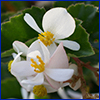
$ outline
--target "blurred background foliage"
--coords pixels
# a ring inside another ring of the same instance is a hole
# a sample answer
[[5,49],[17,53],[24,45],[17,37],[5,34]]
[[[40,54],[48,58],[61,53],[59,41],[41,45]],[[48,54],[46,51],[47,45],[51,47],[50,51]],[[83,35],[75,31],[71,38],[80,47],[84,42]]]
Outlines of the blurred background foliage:
[[[54,7],[63,7],[67,8],[69,13],[75,18],[77,18],[83,21],[82,25],[86,30],[89,34],[90,35],[89,40],[95,52],[95,54],[91,56],[87,57],[81,57],[80,59],[85,62],[91,62],[91,65],[94,67],[99,67],[99,32],[99,1],[1,1],[1,23],[3,23],[10,20],[9,19],[9,18],[16,15],[21,14],[21,11],[27,8],[31,8],[31,6],[44,7],[46,11],[51,8]],[[21,88],[15,77],[12,76],[8,70],[8,62],[13,59],[12,56],[7,56],[9,57],[5,57],[1,58],[1,99],[14,98],[16,98],[21,99],[22,97],[20,89],[22,89]],[[87,83],[87,87],[89,87],[89,92],[91,93],[95,93],[99,92],[99,88],[96,84],[96,78],[91,71],[84,68],[84,78],[85,78]],[[48,94],[48,97],[43,98],[45,99],[49,98],[52,99],[61,99],[61,97],[55,92],[56,93],[52,93]],[[94,12],[95,15],[90,19],[85,19],[86,17],[85,18],[86,12],[88,15],[89,10],[89,8],[91,12]],[[72,89],[68,87],[63,88],[67,91],[67,89]],[[95,12],[94,7],[98,8],[98,11],[96,11]],[[81,16],[79,16],[80,11],[82,15],[83,12],[84,10],[84,14]],[[75,6],[76,3],[78,7],[80,4],[80,7],[79,8]],[[92,8],[90,9],[89,4]],[[83,7],[84,5],[85,3],[85,8]],[[75,13],[73,12],[77,13],[78,14],[73,14]],[[39,97],[35,97],[36,99]],[[6,41],[7,43],[7,40],[3,40]],[[79,90],[76,91],[80,92]],[[72,10],[74,9],[74,12]],[[72,60],[71,60],[72,62],[74,61]],[[76,9],[78,8],[79,10]],[[31,39],[30,41],[32,41]],[[4,52],[3,50],[2,52]],[[41,97],[40,99],[42,99]],[[2,44],[2,41],[1,42]]]

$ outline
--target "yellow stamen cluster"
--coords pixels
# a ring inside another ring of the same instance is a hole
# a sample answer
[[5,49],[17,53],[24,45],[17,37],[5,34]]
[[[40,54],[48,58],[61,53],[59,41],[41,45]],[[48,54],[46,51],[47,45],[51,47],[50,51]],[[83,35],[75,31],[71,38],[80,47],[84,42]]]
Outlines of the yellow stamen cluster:
[[47,91],[45,87],[42,85],[37,85],[33,87],[33,92],[36,96],[41,97],[46,96],[47,95]]
[[[35,59],[31,59],[31,62],[34,63],[30,65],[35,68],[34,71],[38,73],[40,73],[44,71],[45,69],[44,64],[45,66],[45,64],[41,58],[42,57],[37,56],[37,58],[40,63],[39,66],[36,61],[33,60]],[[38,69],[38,70],[37,71],[37,69]]]
[[49,46],[48,45],[50,46],[53,42],[55,39],[54,37],[53,39],[54,34],[51,34],[53,33],[46,31],[48,32],[46,32],[39,34],[38,40],[39,39],[43,42],[45,46]]
[[10,62],[9,60],[8,66],[8,70],[11,71],[11,65],[13,61],[12,59]]

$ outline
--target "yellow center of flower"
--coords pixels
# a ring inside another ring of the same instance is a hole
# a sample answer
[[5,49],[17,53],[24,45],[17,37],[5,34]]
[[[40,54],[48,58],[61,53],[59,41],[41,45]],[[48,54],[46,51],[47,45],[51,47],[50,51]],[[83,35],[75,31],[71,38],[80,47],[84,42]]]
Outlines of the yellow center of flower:
[[9,73],[11,70],[11,65],[13,61],[12,59],[10,62],[9,60],[8,67]]
[[45,66],[45,64],[41,58],[42,57],[37,56],[37,58],[40,63],[39,66],[36,61],[33,60],[35,59],[31,59],[32,64],[30,65],[35,68],[34,71],[38,73],[40,73],[44,71],[45,69],[44,64]]
[[56,39],[52,37],[55,35],[50,32],[49,31],[39,34],[38,40],[39,39],[43,42],[45,46],[49,46],[48,45],[50,46],[53,42],[53,41]]
[[36,96],[41,97],[46,96],[47,95],[47,91],[45,87],[42,85],[38,85],[33,87],[33,92]]

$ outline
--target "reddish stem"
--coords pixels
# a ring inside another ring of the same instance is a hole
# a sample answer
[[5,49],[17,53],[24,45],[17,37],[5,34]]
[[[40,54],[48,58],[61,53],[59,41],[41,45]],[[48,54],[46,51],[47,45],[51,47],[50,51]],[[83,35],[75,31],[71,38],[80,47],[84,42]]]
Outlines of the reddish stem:
[[98,70],[98,68],[95,68],[86,63],[87,64],[83,63],[83,66],[89,69],[94,72],[97,72]]
[[72,57],[76,62],[78,65],[78,66],[82,64],[83,66],[94,72],[96,72],[100,70],[97,68],[95,68],[89,65],[90,62],[86,63],[83,62],[77,58]]
[[72,82],[71,78],[70,80],[64,81],[63,83],[69,82],[70,84]]

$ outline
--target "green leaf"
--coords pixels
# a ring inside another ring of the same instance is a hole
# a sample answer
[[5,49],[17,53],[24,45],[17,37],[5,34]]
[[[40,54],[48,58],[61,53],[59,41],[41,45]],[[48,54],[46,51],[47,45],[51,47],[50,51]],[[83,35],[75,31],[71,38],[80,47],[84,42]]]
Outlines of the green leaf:
[[12,54],[12,53],[16,52],[12,49],[6,51],[2,53],[1,54],[1,58],[11,56]]
[[9,17],[10,17],[16,13],[13,12],[9,12],[1,14],[1,23],[7,21],[9,21]]
[[75,41],[80,44],[80,50],[76,51],[73,51],[66,48],[65,49],[68,55],[72,57],[82,57],[89,56],[94,54],[94,52],[89,42],[89,36],[85,29],[82,27],[80,23],[82,22],[76,19],[75,22],[76,20],[76,28],[74,33],[68,38],[66,39],[70,40]]
[[54,7],[62,7],[66,8],[72,5],[73,4],[82,3],[87,4],[91,4],[95,6],[98,6],[99,8],[99,1],[57,1],[54,3]]
[[42,18],[45,12],[45,11],[42,7],[42,9],[36,7],[32,7],[32,8],[24,10],[23,12],[24,13],[17,16],[11,18],[10,21],[3,23],[1,27],[1,50],[2,52],[11,48],[12,46],[10,45],[14,42],[12,41],[18,40],[22,42],[26,42],[28,40],[38,36],[37,32],[33,30],[30,26],[27,25],[23,18],[25,13],[30,13],[34,18],[41,29],[42,29],[42,23],[41,25],[42,21]]
[[96,10],[98,10],[97,7],[95,7],[91,5],[77,4],[75,5],[70,6],[68,9],[67,9],[70,14],[75,18],[77,18],[83,21],[82,25],[90,35],[89,39],[93,47],[97,49],[99,48],[99,47],[98,43],[100,42],[95,42],[95,40],[99,40],[99,12]]
[[29,47],[36,39],[37,41],[37,37],[33,38],[25,42],[25,44]]
[[[8,57],[12,55],[12,53],[16,52],[12,49],[11,49],[6,51],[2,53],[1,54],[1,58]],[[32,39],[31,39],[25,42],[26,45],[29,46],[38,38],[34,38]]]
[[6,63],[10,61],[10,60],[14,60],[13,59],[12,55],[6,57],[2,58],[1,57],[1,62]]
[[1,80],[3,80],[7,78],[13,77],[9,71],[8,70],[8,63],[2,63],[1,61]]
[[19,97],[21,99],[22,98],[21,95],[21,91],[20,90],[21,88],[19,84],[15,78],[10,78],[6,79],[2,81],[1,82],[1,99],[14,98],[18,99]]
[[96,54],[88,57],[84,57],[80,58],[82,61],[86,63],[87,62],[91,62],[89,63],[93,66],[98,64],[99,60],[99,50],[95,49],[94,48],[95,53]]
[[25,1],[9,1],[9,2],[13,7],[14,5],[15,10],[18,11],[24,9],[29,6],[29,2]]

